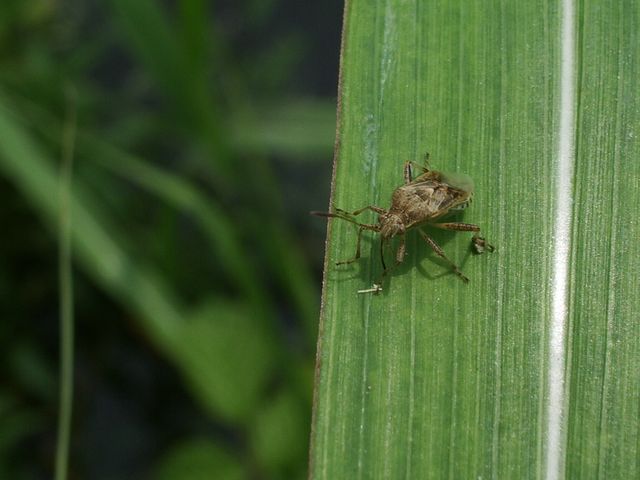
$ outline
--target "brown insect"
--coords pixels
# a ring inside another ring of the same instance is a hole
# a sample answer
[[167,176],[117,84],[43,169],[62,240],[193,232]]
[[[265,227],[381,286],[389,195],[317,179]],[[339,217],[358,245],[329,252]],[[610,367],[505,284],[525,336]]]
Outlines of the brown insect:
[[[337,262],[337,265],[348,264],[360,259],[362,231],[367,230],[381,233],[380,254],[383,270],[380,280],[373,284],[372,288],[358,291],[358,293],[380,293],[384,279],[391,269],[387,268],[384,257],[385,245],[395,236],[399,236],[399,244],[396,253],[394,268],[403,262],[406,253],[405,242],[405,233],[415,227],[421,236],[437,255],[447,262],[458,277],[466,283],[469,281],[454,262],[449,259],[439,245],[422,229],[424,225],[446,230],[476,232],[471,241],[474,253],[492,252],[495,248],[479,236],[480,227],[473,224],[457,222],[441,222],[437,221],[449,214],[463,210],[470,204],[473,196],[473,181],[465,174],[447,174],[428,168],[428,154],[426,154],[426,166],[415,165],[423,171],[416,179],[412,178],[412,166],[415,162],[406,162],[404,168],[404,177],[405,183],[393,192],[390,208],[386,210],[373,204],[351,212],[335,208],[335,212],[310,212],[314,215],[342,219],[358,225],[356,251],[355,256],[348,260]],[[369,209],[378,214],[378,224],[359,223],[354,217]]]

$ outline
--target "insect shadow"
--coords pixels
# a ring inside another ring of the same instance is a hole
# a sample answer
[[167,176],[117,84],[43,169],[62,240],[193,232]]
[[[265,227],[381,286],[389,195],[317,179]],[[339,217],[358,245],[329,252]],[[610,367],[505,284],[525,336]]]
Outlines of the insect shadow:
[[[424,241],[420,236],[413,236],[413,242],[412,248],[407,254],[412,256],[414,261],[406,262],[398,267],[398,273],[405,273],[415,267],[422,275],[430,280],[434,280],[457,274],[450,267],[449,263],[434,252]],[[455,233],[450,231],[440,231],[433,229],[431,231],[427,230],[432,239],[439,245],[445,249],[447,245],[455,239]],[[465,251],[464,255],[457,263],[460,270],[463,270],[468,260],[474,252],[473,242]],[[430,268],[434,264],[436,268]],[[408,242],[412,241],[408,238]]]
[[[473,224],[448,221],[442,222],[443,218],[465,209],[471,202],[473,195],[473,181],[465,174],[447,174],[428,168],[428,153],[425,158],[425,166],[416,165],[423,172],[414,180],[412,169],[414,162],[406,162],[404,168],[404,184],[393,191],[390,208],[386,209],[374,205],[370,205],[351,212],[336,208],[331,212],[310,212],[314,215],[345,220],[357,226],[356,252],[353,258],[337,262],[337,265],[348,265],[360,259],[362,235],[364,231],[372,231],[380,234],[379,250],[383,273],[370,289],[359,290],[358,293],[380,293],[385,279],[389,273],[402,265],[406,254],[406,244],[405,235],[408,230],[414,229],[437,256],[466,284],[469,280],[458,266],[448,258],[432,233],[425,231],[424,227],[429,226],[429,230],[438,229],[448,231],[465,231],[474,232],[472,239],[472,248],[475,253],[491,252],[495,249],[479,235],[480,227]],[[398,244],[395,250],[395,262],[389,269],[385,260],[385,251],[393,243],[395,238]],[[378,223],[361,223],[357,217],[365,211],[371,211],[378,214]]]
[[[431,281],[457,274],[450,269],[449,263],[436,254],[425,242],[417,232],[408,232],[406,238],[406,248],[404,261],[396,266],[387,266],[387,273],[381,268],[381,263],[376,254],[379,245],[374,236],[363,234],[362,239],[362,250],[371,252],[371,256],[362,255],[359,262],[341,264],[339,269],[332,270],[329,274],[331,279],[340,280],[360,278],[365,284],[370,277],[383,279],[388,288],[370,293],[381,293],[385,296],[389,291],[395,276],[400,276],[408,273],[415,268],[422,276]],[[431,238],[444,249],[455,239],[455,234],[451,232],[432,229],[425,229]],[[394,239],[389,242],[384,255],[388,262],[392,257],[398,246],[398,241]],[[474,251],[471,245],[457,264],[462,271]],[[369,289],[360,291],[360,293],[367,293]]]

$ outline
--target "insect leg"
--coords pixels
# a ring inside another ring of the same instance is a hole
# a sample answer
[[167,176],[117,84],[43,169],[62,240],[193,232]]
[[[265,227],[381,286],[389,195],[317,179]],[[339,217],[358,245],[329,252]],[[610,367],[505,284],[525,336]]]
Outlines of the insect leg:
[[[382,262],[384,268],[382,276],[383,278],[394,269],[403,262],[405,255],[406,251],[405,240],[405,235],[399,235],[399,243],[398,247],[396,251],[396,257],[395,262],[393,266],[389,268],[385,267],[384,258],[382,258]],[[383,252],[381,247],[381,257]]]
[[477,235],[472,236],[472,245],[475,253],[480,254],[484,253],[485,250],[492,252],[495,250],[495,247],[487,242],[484,238]]
[[380,239],[380,254],[381,262],[383,267],[383,271],[378,281],[373,284],[372,288],[363,290],[359,290],[358,293],[372,293],[377,294],[381,292],[384,279],[388,271],[386,265],[384,258],[384,254],[385,238],[381,236]]
[[382,286],[384,282],[385,277],[398,266],[403,262],[406,251],[405,242],[405,236],[400,234],[398,248],[396,252],[396,257],[394,265],[387,269],[384,259],[384,250],[385,240],[381,236],[380,251],[381,259],[383,267],[383,271],[378,281],[374,285],[374,289],[378,289],[376,293],[382,290]]
[[384,252],[385,238],[381,236],[380,239],[380,256],[383,269],[382,277],[386,276],[387,269],[384,258]]
[[447,223],[432,223],[428,225],[441,229],[457,231],[469,231],[478,232],[480,231],[480,227],[476,225],[472,224],[457,222],[451,222]]
[[402,263],[404,259],[406,252],[405,239],[404,235],[400,235],[400,243],[396,252],[396,266]]
[[344,261],[340,261],[335,264],[337,265],[349,264],[356,261],[360,258],[361,250],[361,239],[362,233],[366,228],[362,226],[358,229],[357,239],[356,252],[354,257],[350,259]]
[[383,272],[378,283],[374,283],[372,287],[367,289],[359,290],[356,292],[359,294],[372,293],[378,295],[382,290],[382,283],[385,275],[387,271],[386,266],[384,260],[384,244],[385,240],[384,237],[381,237],[380,244],[380,251],[381,259],[383,267]]
[[404,183],[407,184],[413,182],[413,176],[411,172],[411,166],[414,165],[420,169],[422,173],[426,173],[430,170],[429,165],[429,159],[431,156],[428,151],[424,155],[424,165],[420,165],[415,162],[405,162],[404,167]]
[[405,184],[407,184],[411,183],[412,179],[412,175],[411,168],[412,162],[409,161],[404,163],[404,178]]
[[419,227],[418,231],[421,236],[429,245],[433,249],[435,253],[447,262],[458,276],[466,283],[470,280],[462,273],[455,263],[452,262],[446,255],[440,246],[430,237],[421,229]]
[[412,170],[412,166],[416,167],[422,171],[421,175],[430,171],[428,164],[424,166],[412,161],[406,161],[404,167],[404,178],[405,184],[411,183],[414,179]]
[[[449,223],[432,223],[431,226],[445,230],[464,231],[480,232],[480,228],[478,225],[456,222],[451,222]],[[492,252],[496,249],[482,237],[476,234],[472,238],[472,245],[475,252],[479,254],[484,253],[485,250],[491,252]]]

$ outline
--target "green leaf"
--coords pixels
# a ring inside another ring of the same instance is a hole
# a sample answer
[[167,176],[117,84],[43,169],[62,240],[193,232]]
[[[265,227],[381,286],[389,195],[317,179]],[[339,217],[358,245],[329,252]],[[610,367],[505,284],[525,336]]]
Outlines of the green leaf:
[[[413,231],[408,234],[406,261],[389,276],[380,295],[355,293],[371,286],[381,273],[377,237],[364,233],[361,260],[348,266],[334,264],[354,255],[357,229],[349,223],[333,218],[329,226],[311,454],[311,478],[563,478],[633,478],[639,475],[640,338],[638,331],[640,260],[640,224],[633,215],[640,203],[640,143],[640,102],[637,95],[639,6],[631,0],[605,5],[589,0],[580,3],[569,20],[575,29],[574,68],[565,69],[575,80],[574,94],[564,106],[563,64],[572,67],[564,56],[561,2],[429,2],[390,0],[347,2],[343,35],[339,126],[332,205],[351,211],[370,204],[389,207],[392,190],[402,183],[403,162],[420,161],[427,150],[434,169],[469,174],[475,182],[474,202],[461,219],[481,226],[483,235],[497,247],[495,254],[469,255],[469,233],[433,232],[433,237],[471,280],[465,286]],[[559,137],[565,114],[575,113],[576,123],[566,136],[576,155],[567,157],[574,170],[567,190],[559,192]],[[566,238],[555,234],[561,195],[572,201],[571,226]],[[566,316],[552,305],[567,292]],[[555,283],[563,266],[569,269],[568,282]],[[569,263],[558,262],[560,249],[569,249]],[[376,216],[367,212],[357,218],[375,224]],[[552,389],[560,394],[558,408],[550,401]],[[557,441],[551,444],[555,418],[559,420]]]
[[571,335],[569,339],[568,376],[570,383],[567,435],[567,478],[636,478],[640,476],[640,418],[637,413],[640,402],[640,297],[638,288],[640,276],[640,226],[637,213],[640,202],[640,100],[638,96],[638,80],[640,73],[640,52],[639,48],[640,8],[637,2],[627,1],[604,5],[591,0],[580,5],[579,51],[583,53],[579,60],[577,131],[577,159],[575,173],[574,229],[572,243],[572,314],[570,320]]

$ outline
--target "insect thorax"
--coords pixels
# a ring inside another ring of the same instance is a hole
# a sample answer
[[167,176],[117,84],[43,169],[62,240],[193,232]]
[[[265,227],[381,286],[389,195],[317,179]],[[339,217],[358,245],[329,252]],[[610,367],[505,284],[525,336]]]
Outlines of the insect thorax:
[[394,213],[385,213],[380,215],[379,215],[378,219],[380,227],[380,233],[384,238],[388,238],[392,237],[396,235],[405,233],[406,228],[401,216]]

